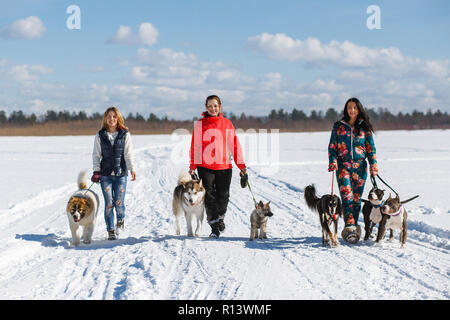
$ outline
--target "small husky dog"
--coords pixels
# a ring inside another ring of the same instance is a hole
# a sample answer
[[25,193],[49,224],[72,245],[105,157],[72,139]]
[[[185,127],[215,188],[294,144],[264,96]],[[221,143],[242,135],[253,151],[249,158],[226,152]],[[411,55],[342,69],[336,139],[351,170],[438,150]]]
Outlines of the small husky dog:
[[270,208],[270,201],[265,204],[261,201],[256,205],[256,207],[251,214],[250,219],[251,224],[251,228],[250,239],[251,241],[258,237],[258,229],[260,229],[259,235],[259,239],[267,239],[266,230],[266,226],[268,217],[274,216]]
[[84,227],[82,238],[85,245],[91,243],[96,218],[99,206],[99,199],[96,193],[87,188],[88,171],[83,171],[79,173],[77,181],[79,190],[76,191],[70,198],[67,205],[66,210],[72,235],[72,242],[74,246],[78,246],[80,243],[80,237],[78,233],[78,227]]
[[364,240],[368,240],[372,236],[371,234],[374,226],[382,220],[381,208],[384,204],[383,199],[385,190],[381,190],[374,186],[370,191],[368,196],[368,200],[361,199],[364,203],[362,210],[364,218],[365,229],[365,233]]
[[176,234],[181,235],[180,221],[179,220],[182,214],[184,213],[187,225],[187,235],[191,237],[194,236],[193,229],[193,219],[196,218],[197,222],[197,227],[195,231],[195,235],[196,237],[200,236],[205,207],[204,204],[205,193],[206,193],[201,180],[195,180],[186,172],[182,171],[179,176],[177,186],[174,190],[173,195],[173,213],[176,219]]
[[[337,229],[338,227],[338,220],[342,215],[342,206],[339,196],[327,194],[319,198],[316,194],[316,190],[314,185],[308,185],[305,189],[304,194],[305,200],[307,204],[310,209],[319,213],[320,221],[322,229],[322,242],[323,246],[327,246],[331,238],[332,246],[339,246]],[[333,222],[334,226],[334,234],[331,232],[330,227]]]
[[389,240],[393,240],[393,229],[400,229],[400,238],[399,238],[402,248],[406,242],[407,234],[407,212],[403,205],[403,204],[408,202],[418,197],[418,196],[409,199],[401,202],[398,193],[396,198],[392,198],[390,194],[389,197],[381,208],[382,218],[380,223],[376,243],[382,240],[385,234],[386,229],[390,229],[390,235]]

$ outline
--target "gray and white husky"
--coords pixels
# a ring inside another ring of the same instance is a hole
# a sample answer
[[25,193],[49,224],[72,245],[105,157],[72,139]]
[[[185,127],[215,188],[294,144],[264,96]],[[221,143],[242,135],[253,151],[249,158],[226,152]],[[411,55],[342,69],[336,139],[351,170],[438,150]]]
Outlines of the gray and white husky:
[[186,219],[187,229],[187,236],[194,236],[193,229],[193,223],[194,217],[197,221],[197,226],[195,232],[195,236],[200,236],[200,233],[204,216],[204,210],[205,208],[204,203],[205,193],[206,193],[201,180],[193,180],[189,173],[182,171],[179,176],[177,186],[174,190],[173,197],[173,213],[176,219],[176,234],[180,235],[181,233],[179,220],[183,213]]

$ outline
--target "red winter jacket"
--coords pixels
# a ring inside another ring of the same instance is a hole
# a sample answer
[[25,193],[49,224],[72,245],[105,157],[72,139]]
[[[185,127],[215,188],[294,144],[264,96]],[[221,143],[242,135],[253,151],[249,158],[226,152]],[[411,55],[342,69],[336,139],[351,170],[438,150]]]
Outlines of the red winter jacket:
[[237,166],[241,170],[246,168],[242,152],[241,146],[237,137],[235,129],[230,120],[223,117],[222,113],[212,118],[205,111],[201,120],[195,122],[191,143],[190,154],[190,169],[195,170],[198,166],[208,168],[214,170],[222,170],[232,168],[230,156],[231,154]]

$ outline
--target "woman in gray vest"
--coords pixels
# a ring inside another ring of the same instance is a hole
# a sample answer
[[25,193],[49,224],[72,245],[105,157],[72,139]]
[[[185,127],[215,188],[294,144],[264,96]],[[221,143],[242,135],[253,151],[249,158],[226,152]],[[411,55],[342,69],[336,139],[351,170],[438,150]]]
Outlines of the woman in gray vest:
[[[101,130],[96,134],[95,139],[93,153],[93,174],[91,181],[100,183],[105,202],[104,216],[108,235],[108,240],[115,240],[119,230],[124,228],[125,207],[124,202],[127,183],[127,170],[131,172],[132,181],[136,181],[136,174],[134,170],[132,141],[128,129],[124,124],[124,120],[120,112],[116,107],[112,106],[106,110],[103,116]],[[114,227],[114,208],[116,213],[117,219],[116,227]]]

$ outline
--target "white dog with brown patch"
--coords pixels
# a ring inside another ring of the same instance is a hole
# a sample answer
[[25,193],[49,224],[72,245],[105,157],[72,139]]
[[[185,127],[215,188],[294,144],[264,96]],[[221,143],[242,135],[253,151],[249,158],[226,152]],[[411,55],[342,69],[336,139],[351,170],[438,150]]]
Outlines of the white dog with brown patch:
[[72,242],[74,246],[78,246],[80,243],[80,237],[78,230],[81,226],[83,229],[82,239],[84,244],[90,244],[94,230],[95,222],[99,206],[99,199],[96,193],[89,189],[87,189],[88,171],[84,171],[79,173],[77,182],[79,190],[76,191],[70,198],[67,205],[66,210],[72,235]]

